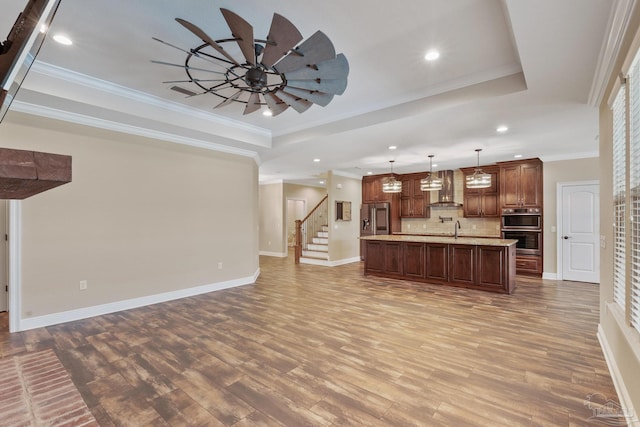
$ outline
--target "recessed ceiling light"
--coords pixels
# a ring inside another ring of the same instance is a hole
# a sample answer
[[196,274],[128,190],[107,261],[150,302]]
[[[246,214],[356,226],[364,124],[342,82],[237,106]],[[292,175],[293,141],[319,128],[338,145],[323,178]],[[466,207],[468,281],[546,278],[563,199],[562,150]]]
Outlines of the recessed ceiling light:
[[390,150],[396,150],[397,148],[397,146],[393,145],[392,145],[387,148]]
[[266,110],[262,112],[263,116],[270,117],[273,115],[272,111],[269,109]]
[[320,162],[320,159],[319,158],[315,158],[314,157],[313,162]]
[[367,174],[367,175],[371,175],[374,173],[372,171],[368,171]]
[[321,181],[323,180],[319,181],[320,184],[325,184],[325,181]]
[[431,166],[435,167],[438,167],[438,164],[434,164]]
[[509,130],[509,128],[505,125],[501,125],[496,128],[497,133],[498,132],[503,133]]
[[64,45],[72,45],[72,40],[68,37],[64,35],[60,34],[57,34],[53,36],[53,39],[57,42]]
[[521,154],[518,154],[514,155],[514,158],[521,158],[524,156]]
[[440,55],[439,51],[438,51],[434,49],[430,49],[425,55],[425,60],[430,61],[432,61],[438,59]]
[[40,27],[39,31],[44,34],[45,33],[48,31],[48,26],[46,24],[42,24]]

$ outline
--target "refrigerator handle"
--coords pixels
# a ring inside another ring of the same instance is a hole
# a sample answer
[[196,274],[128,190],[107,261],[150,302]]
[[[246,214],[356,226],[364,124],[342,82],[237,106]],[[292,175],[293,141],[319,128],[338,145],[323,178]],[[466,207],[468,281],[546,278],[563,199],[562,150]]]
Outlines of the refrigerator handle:
[[370,223],[368,218],[364,218],[362,221],[362,230],[367,230],[369,227]]

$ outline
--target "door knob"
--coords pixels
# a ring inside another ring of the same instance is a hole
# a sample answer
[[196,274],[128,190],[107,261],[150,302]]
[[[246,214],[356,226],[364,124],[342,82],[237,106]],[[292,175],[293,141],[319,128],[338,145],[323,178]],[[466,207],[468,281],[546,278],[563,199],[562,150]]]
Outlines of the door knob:
[[570,238],[568,237],[570,236],[563,236],[563,240],[564,238],[565,240]]

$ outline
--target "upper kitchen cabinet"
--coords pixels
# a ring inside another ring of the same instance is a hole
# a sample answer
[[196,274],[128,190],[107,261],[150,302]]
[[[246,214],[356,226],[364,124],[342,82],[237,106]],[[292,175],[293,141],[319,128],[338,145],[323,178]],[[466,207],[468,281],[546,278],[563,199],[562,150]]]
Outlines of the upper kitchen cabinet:
[[[482,171],[491,175],[491,187],[479,189],[475,188],[468,188],[464,187],[464,217],[471,218],[496,218],[500,216],[500,168],[497,166],[481,166]],[[473,174],[475,167],[461,168],[464,176]]]
[[400,197],[400,216],[403,218],[428,218],[430,215],[430,210],[429,206],[430,200],[430,196],[429,192],[423,192],[420,187],[420,180],[425,177],[427,173],[416,173],[414,174],[407,174],[401,175],[402,187],[402,191]]
[[542,161],[538,158],[518,161],[500,162],[498,164],[500,168],[500,196],[502,208],[542,207],[543,193],[543,180]]
[[[393,199],[393,193],[384,193],[382,190],[382,183],[384,178],[392,176],[390,174],[367,176],[362,179],[362,203],[391,202]],[[399,180],[401,178],[394,174],[395,178]]]

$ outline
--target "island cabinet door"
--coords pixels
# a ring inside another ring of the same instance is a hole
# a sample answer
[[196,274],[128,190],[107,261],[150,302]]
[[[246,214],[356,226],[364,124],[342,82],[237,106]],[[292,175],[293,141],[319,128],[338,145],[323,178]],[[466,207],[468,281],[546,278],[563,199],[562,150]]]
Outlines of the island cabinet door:
[[382,273],[384,270],[385,261],[384,258],[384,243],[377,241],[365,240],[366,248],[365,271],[370,272],[375,272]]
[[484,246],[478,246],[478,280],[477,284],[480,286],[489,286],[502,288],[506,288],[508,278],[507,257],[507,248],[502,247]]
[[425,278],[425,243],[407,242],[404,245],[404,275],[409,278]]
[[402,248],[402,242],[384,242],[384,264],[385,268],[384,271],[385,273],[403,275]]
[[425,256],[426,260],[425,264],[425,278],[436,281],[449,281],[448,252],[448,244],[443,244],[429,243],[425,245]]
[[450,245],[450,280],[461,284],[474,285],[476,284],[476,273],[475,269],[476,261],[476,246],[464,245]]

